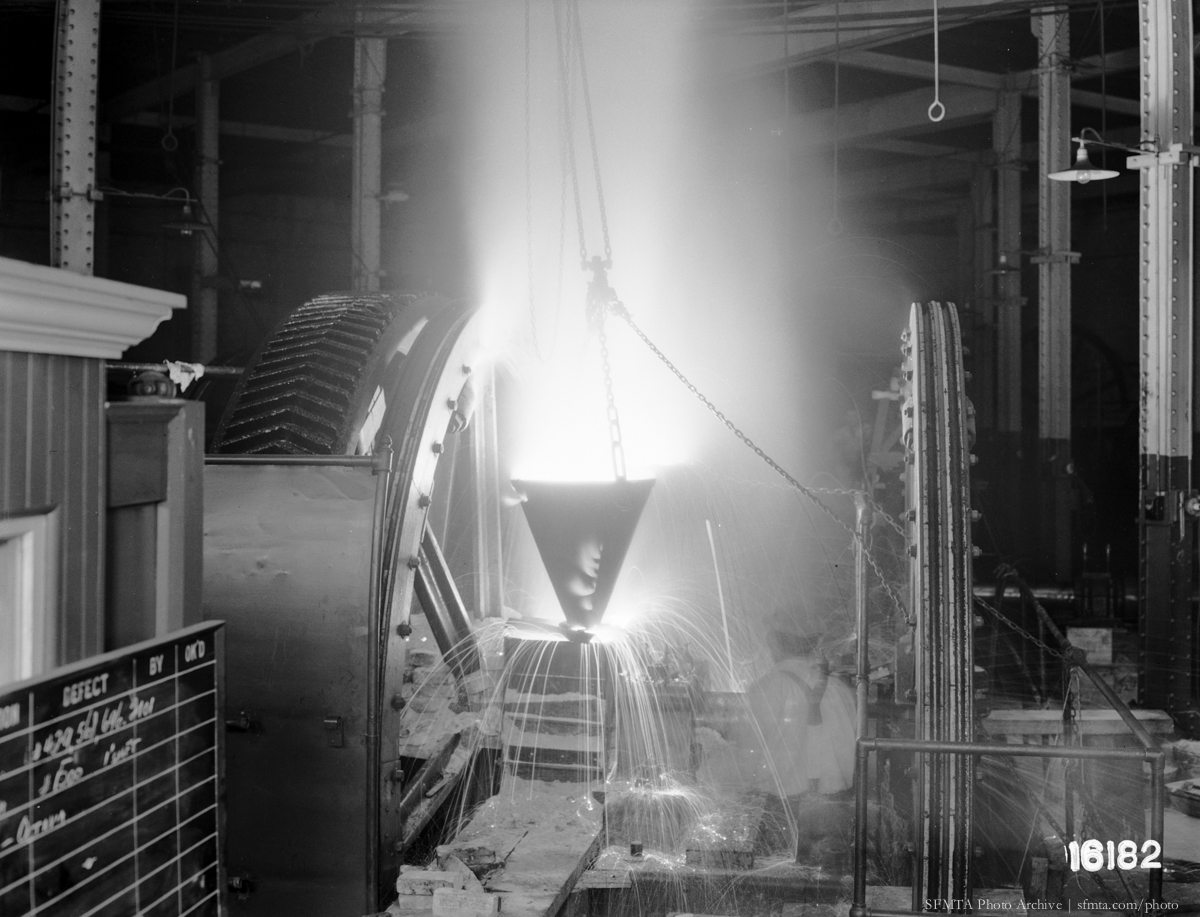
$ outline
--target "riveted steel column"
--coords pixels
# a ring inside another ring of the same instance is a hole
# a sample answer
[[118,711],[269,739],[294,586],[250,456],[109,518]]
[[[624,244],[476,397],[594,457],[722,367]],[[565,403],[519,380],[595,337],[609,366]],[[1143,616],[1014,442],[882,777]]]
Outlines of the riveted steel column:
[[378,291],[380,287],[381,265],[381,245],[380,202],[382,155],[382,97],[386,72],[387,39],[379,38],[357,38],[354,45],[352,197],[352,263],[351,267],[352,289],[361,292]]
[[51,199],[51,262],[56,266],[82,274],[93,274],[98,52],[99,48],[100,0],[67,0],[58,6],[55,72]]
[[1021,309],[1024,303],[1021,293],[1021,160],[1022,134],[1020,117],[1022,94],[1018,91],[1005,91],[1000,94],[993,120],[993,149],[996,159],[997,177],[996,181],[997,279],[997,398],[996,425],[998,433],[1012,441],[1006,454],[1015,456],[1022,427],[1021,404],[1022,379],[1021,374]]
[[995,273],[996,349],[995,467],[994,474],[997,495],[991,502],[992,511],[999,515],[996,524],[1013,543],[1021,530],[1022,406],[1022,311],[1025,301],[1021,294],[1021,170],[1022,131],[1021,124],[1022,92],[1015,87],[1000,92],[992,126],[994,159],[996,171],[995,217],[996,225],[995,261],[990,267]]
[[203,363],[212,360],[218,351],[219,251],[219,81],[212,78],[210,58],[205,55],[199,59],[200,78],[196,87],[196,194],[199,204],[197,216],[206,226],[194,233],[195,253],[191,318],[192,360]]
[[1140,596],[1140,701],[1176,714],[1193,707],[1193,669],[1196,652],[1192,616],[1194,520],[1183,510],[1189,492],[1194,429],[1193,392],[1193,172],[1187,156],[1169,152],[1172,144],[1192,144],[1193,128],[1192,9],[1189,0],[1139,0],[1143,147],[1164,152],[1137,158],[1143,164],[1140,179],[1141,417]]
[[1070,183],[1049,181],[1047,173],[1070,167],[1070,50],[1068,16],[1065,12],[1033,16],[1039,51],[1039,254],[1033,259],[1039,266],[1039,405],[1038,426],[1040,478],[1042,486],[1043,549],[1049,573],[1059,584],[1072,581],[1071,506],[1071,374]]
[[973,288],[969,301],[973,304],[975,334],[971,338],[973,385],[968,387],[975,409],[977,430],[982,435],[989,436],[995,428],[996,404],[996,315],[995,276],[991,273],[995,260],[994,187],[992,167],[987,162],[978,167],[971,186],[973,214]]

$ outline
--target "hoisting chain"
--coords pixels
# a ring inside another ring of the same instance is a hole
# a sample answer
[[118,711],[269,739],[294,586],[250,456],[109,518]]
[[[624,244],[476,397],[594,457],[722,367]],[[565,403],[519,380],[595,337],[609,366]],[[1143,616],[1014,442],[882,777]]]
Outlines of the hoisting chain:
[[[554,10],[559,66],[559,79],[562,104],[563,134],[566,149],[565,164],[572,186],[576,215],[580,260],[584,265],[588,261],[575,151],[573,123],[573,112],[570,87],[571,83],[571,28],[570,21],[563,23],[561,9],[562,3],[554,3]],[[572,13],[568,7],[567,17]]]
[[525,0],[524,19],[524,93],[525,145],[524,151],[526,223],[526,256],[529,320],[534,352],[541,357],[537,330],[536,313],[532,202],[532,166],[531,49],[531,0]]
[[853,539],[862,543],[864,557],[876,575],[885,592],[909,625],[915,624],[915,620],[893,588],[870,550],[870,546],[855,528],[844,521],[817,497],[816,492],[803,484],[772,458],[733,422],[687,378],[684,374],[649,338],[635,322],[623,303],[613,299],[606,303],[607,308],[627,323],[633,332],[682,384],[728,429],[745,445],[792,487],[806,497],[826,516],[850,534]]
[[626,466],[619,417],[615,401],[606,332],[602,311],[596,327],[606,392],[606,409],[614,474],[618,481],[626,480]]
[[979,597],[974,597],[974,603],[985,610],[996,619],[1018,634],[1044,650],[1048,654],[1059,659],[1065,660],[1067,656],[1045,643],[1037,637],[1014,622],[998,610]]
[[[594,123],[578,9],[578,0],[572,0],[573,21],[575,30],[575,45],[579,63],[581,88],[583,93],[585,113],[593,163],[599,214],[601,223],[604,252],[604,266],[610,269],[612,265],[612,252],[608,227]],[[589,266],[585,251],[582,260],[585,270]]]
[[[558,46],[567,164],[574,195],[581,267],[593,272],[586,301],[588,324],[597,336],[605,387],[607,421],[614,476],[619,481],[624,481],[627,473],[619,415],[616,405],[605,320],[606,314],[616,300],[615,294],[607,282],[606,272],[612,265],[612,251],[603,192],[602,181],[577,0],[561,0],[566,7],[566,21],[557,2],[554,9]],[[575,151],[570,86],[572,46],[578,62],[603,240],[604,257],[588,257]]]

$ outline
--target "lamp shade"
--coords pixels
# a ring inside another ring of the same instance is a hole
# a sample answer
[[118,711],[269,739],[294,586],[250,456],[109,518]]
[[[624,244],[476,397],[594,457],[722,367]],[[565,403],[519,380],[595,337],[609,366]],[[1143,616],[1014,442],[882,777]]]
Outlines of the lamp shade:
[[1105,180],[1117,177],[1119,173],[1113,170],[1098,168],[1092,165],[1089,158],[1085,144],[1081,139],[1078,147],[1076,161],[1073,168],[1050,173],[1046,176],[1051,180],[1067,182],[1073,181],[1081,184],[1085,184],[1093,180]]

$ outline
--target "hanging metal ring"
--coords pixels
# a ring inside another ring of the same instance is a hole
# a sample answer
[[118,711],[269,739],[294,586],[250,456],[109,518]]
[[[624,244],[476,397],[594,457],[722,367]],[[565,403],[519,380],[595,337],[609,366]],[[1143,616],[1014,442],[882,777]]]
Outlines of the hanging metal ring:
[[945,106],[938,98],[928,107],[928,114],[929,120],[936,123],[942,121],[945,116],[946,112]]

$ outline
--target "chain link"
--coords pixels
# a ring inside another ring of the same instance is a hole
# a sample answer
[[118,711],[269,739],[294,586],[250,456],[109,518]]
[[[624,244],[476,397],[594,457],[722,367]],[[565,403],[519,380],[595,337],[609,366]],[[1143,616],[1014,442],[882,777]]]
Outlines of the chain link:
[[614,473],[617,480],[623,482],[626,478],[626,466],[619,417],[615,399],[604,318],[604,312],[600,310],[596,323],[596,328],[606,391],[606,409]]
[[562,128],[566,149],[566,167],[573,189],[578,237],[580,261],[585,265],[588,260],[575,151],[573,110],[571,99],[571,65],[572,31],[569,19],[573,8],[569,7],[567,11],[568,21],[563,21],[561,8],[564,4],[556,1],[553,5],[559,64],[559,76],[562,110]]
[[[598,206],[601,223],[604,251],[604,262],[606,267],[612,267],[612,252],[607,221],[594,123],[578,8],[578,0],[572,0],[573,18],[575,29],[575,39],[580,71],[581,85],[583,94],[586,120],[593,162]],[[586,252],[581,260],[587,261]]]
[[1065,655],[1047,644],[1011,620],[1005,615],[982,599],[975,597],[974,603],[985,610],[996,619],[1021,636],[1038,646],[1048,654],[1059,659],[1066,660]]
[[809,499],[822,513],[850,534],[853,539],[861,541],[863,546],[863,555],[875,573],[884,590],[900,613],[910,625],[915,624],[915,620],[893,588],[871,552],[870,547],[854,527],[844,521],[819,499],[815,490],[804,485],[773,459],[706,397],[649,338],[636,323],[623,304],[617,300],[607,304],[610,311],[626,322],[634,333],[684,386],[729,430],[793,488]]
[[532,189],[532,166],[531,49],[531,8],[532,0],[526,0],[524,12],[524,92],[525,148],[524,153],[526,205],[526,249],[529,321],[535,354],[541,357],[537,331],[533,242]]
[[881,507],[869,492],[861,490],[841,488],[830,488],[810,487],[811,493],[836,496],[855,497],[861,496],[876,515],[882,518],[895,532],[903,537],[907,538],[908,534],[903,525]]

